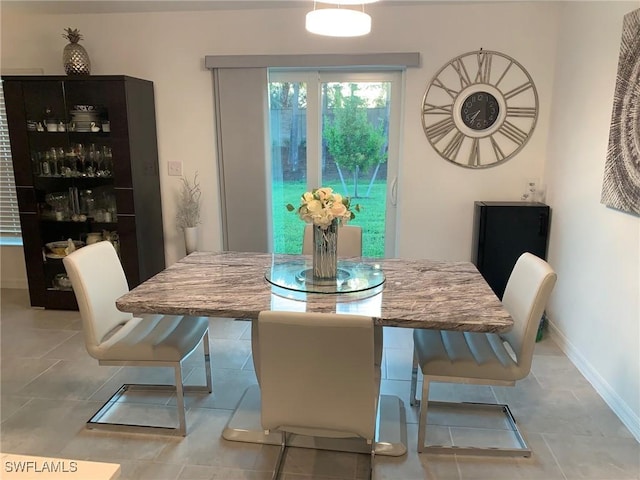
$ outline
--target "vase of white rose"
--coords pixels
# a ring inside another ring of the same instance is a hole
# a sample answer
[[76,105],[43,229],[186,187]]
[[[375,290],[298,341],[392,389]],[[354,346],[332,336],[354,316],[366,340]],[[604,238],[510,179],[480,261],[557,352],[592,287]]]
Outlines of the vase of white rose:
[[[350,199],[334,192],[330,187],[323,187],[304,193],[301,197],[301,203],[297,211],[299,217],[307,223],[313,224],[313,276],[315,280],[332,281],[337,278],[337,253],[338,231],[339,225],[345,224],[356,216],[350,208]],[[288,203],[287,207],[290,212],[297,209]],[[356,205],[354,209],[359,212],[360,206]]]

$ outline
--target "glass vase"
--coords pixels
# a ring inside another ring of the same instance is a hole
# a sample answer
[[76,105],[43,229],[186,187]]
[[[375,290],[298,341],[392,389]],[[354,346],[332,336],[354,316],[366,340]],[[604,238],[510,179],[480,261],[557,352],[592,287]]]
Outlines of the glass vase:
[[338,229],[338,220],[336,219],[325,229],[317,225],[313,225],[313,275],[314,279],[326,281],[327,280],[335,280],[337,276],[337,251]]

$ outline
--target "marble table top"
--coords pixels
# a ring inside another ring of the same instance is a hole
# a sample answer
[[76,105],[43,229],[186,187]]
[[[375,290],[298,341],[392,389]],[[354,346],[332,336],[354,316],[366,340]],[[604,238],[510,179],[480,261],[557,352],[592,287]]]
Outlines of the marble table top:
[[287,291],[275,293],[264,277],[265,272],[273,263],[305,258],[301,255],[286,255],[259,253],[222,252],[218,253],[194,252],[140,285],[118,299],[116,305],[119,310],[136,314],[147,313],[256,319],[261,310],[308,311],[367,315],[373,317],[377,325],[413,328],[424,328],[498,333],[508,331],[513,325],[512,319],[476,268],[472,263],[423,260],[393,259],[349,259],[379,265],[385,273],[386,280],[381,291],[362,296],[351,294],[333,295],[306,293],[291,296]]

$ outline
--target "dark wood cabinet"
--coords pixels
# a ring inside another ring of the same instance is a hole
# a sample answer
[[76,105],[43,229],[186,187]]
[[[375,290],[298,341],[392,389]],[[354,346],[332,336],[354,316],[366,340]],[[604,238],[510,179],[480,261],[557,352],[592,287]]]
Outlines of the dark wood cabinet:
[[77,309],[75,297],[64,278],[63,253],[56,253],[51,248],[53,242],[76,241],[81,246],[97,238],[108,239],[118,250],[129,285],[132,288],[165,268],[161,199],[159,177],[153,82],[126,76],[96,76],[76,77],[54,76],[2,76],[31,303],[30,305],[55,309]]
[[548,205],[534,202],[502,202],[476,201],[474,207],[474,221],[472,247],[472,261],[496,294],[501,300],[509,277],[517,260],[522,253],[529,252],[541,258],[546,260],[549,234],[550,218],[550,209]]

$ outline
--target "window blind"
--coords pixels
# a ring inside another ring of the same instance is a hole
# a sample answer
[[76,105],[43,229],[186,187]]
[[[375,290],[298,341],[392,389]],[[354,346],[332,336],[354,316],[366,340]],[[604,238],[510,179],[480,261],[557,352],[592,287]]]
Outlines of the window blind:
[[11,153],[6,114],[2,82],[0,80],[0,236],[6,236],[17,237],[21,236],[18,208]]
[[[233,251],[269,252],[270,231],[269,212],[271,208],[267,188],[268,181],[266,160],[269,150],[266,143],[268,124],[266,116],[268,83],[267,68],[247,68],[243,69],[214,69],[214,86],[219,178],[220,183],[223,249]],[[248,201],[248,197],[258,201]]]

